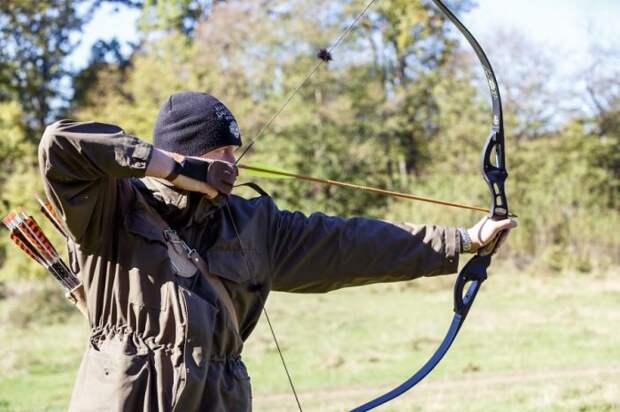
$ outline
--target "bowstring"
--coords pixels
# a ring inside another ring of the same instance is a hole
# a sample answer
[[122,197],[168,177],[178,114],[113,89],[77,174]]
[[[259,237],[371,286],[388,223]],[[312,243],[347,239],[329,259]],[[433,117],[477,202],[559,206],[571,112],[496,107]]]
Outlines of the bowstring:
[[[256,135],[237,158],[234,165],[237,165],[240,161],[253,146],[258,139],[266,132],[276,119],[286,108],[299,91],[308,81],[326,60],[320,59],[312,68],[297,87],[289,94],[285,101],[281,106],[269,119],[261,128]],[[297,392],[274,330],[265,305],[265,300],[260,294],[262,309],[288,380],[299,410],[301,412],[303,411],[301,405]],[[347,27],[342,31],[334,42],[327,50],[328,55],[332,53],[342,42],[354,28],[376,0],[370,0],[363,9]],[[247,272],[255,283],[255,277],[250,268],[240,236],[227,199],[226,199],[225,205],[232,224],[235,235],[239,242]]]
[[[303,412],[300,401],[291,376],[277,338],[272,324],[266,308],[266,301],[262,294],[258,293],[263,312],[276,347],[282,365],[284,369],[297,404],[299,411]],[[242,242],[236,223],[229,205],[228,198],[226,198],[225,207],[229,216],[236,238],[238,239],[246,270],[249,276],[252,280],[252,286],[257,284],[254,273],[250,268],[245,249]]]
[[[302,81],[288,96],[283,104],[261,128],[254,138],[250,140],[246,148],[244,149],[235,162],[235,166],[255,144],[255,143],[271,125],[275,120],[285,109],[299,91],[322,65],[327,62],[325,60],[319,59],[319,61],[315,64]],[[344,29],[330,47],[326,50],[329,55],[337,48],[357,24],[376,0],[370,0],[363,9],[348,26],[345,30]]]

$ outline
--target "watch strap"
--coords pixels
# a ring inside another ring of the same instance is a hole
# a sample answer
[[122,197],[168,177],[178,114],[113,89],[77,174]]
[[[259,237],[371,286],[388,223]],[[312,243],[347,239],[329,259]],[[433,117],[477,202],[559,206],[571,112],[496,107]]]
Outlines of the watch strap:
[[472,249],[472,242],[470,237],[466,229],[462,227],[458,227],[457,230],[460,236],[460,238],[461,252],[470,253]]

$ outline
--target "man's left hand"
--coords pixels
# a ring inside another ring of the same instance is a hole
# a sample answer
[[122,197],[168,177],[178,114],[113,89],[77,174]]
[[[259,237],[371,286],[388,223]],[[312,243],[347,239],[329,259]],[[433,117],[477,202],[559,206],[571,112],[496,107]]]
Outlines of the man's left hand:
[[[496,241],[501,242],[493,248],[497,250],[505,240],[510,230],[517,227],[517,221],[511,218],[500,220],[493,220],[487,216],[482,219],[472,227],[466,230],[471,240],[471,252],[475,253],[486,246],[492,245]],[[496,238],[501,235],[500,239]]]

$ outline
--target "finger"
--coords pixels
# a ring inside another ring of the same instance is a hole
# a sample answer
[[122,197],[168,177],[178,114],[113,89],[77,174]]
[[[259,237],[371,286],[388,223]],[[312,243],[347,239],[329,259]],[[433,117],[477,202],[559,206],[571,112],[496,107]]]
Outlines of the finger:
[[493,254],[497,248],[498,238],[499,237],[494,237],[484,245],[478,250],[478,254],[482,256]]
[[474,240],[482,246],[486,243],[481,239],[483,239],[482,234],[484,227],[489,221],[493,221],[487,216],[486,216],[480,220],[477,225],[478,227],[476,235],[476,240]]
[[496,250],[500,249],[505,242],[507,238],[510,233],[511,229],[507,229],[506,231],[501,234],[500,235],[495,250]]
[[495,232],[511,229],[517,227],[517,223],[516,220],[512,219],[503,219],[505,220],[495,221]]
[[216,189],[209,185],[203,182],[200,182],[202,188],[201,192],[207,195],[208,197],[212,199],[216,197],[219,193]]
[[227,195],[231,193],[233,188],[233,184],[229,182],[225,181],[221,181],[220,184],[220,190],[223,194],[227,194]]
[[232,174],[225,174],[221,176],[221,180],[232,184],[236,181],[236,176]]

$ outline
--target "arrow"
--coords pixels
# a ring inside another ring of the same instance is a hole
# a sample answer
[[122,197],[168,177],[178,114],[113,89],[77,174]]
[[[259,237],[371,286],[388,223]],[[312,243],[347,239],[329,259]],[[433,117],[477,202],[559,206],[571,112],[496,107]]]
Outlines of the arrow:
[[[240,169],[251,171],[253,175],[260,177],[266,177],[265,175],[277,176],[284,178],[292,178],[300,180],[341,187],[364,191],[381,195],[425,202],[436,204],[444,206],[471,210],[479,212],[490,213],[489,209],[484,208],[461,203],[451,202],[436,199],[417,195],[382,189],[329,179],[320,178],[293,173],[268,167],[239,164],[236,166]],[[513,214],[510,214],[511,217],[517,217]]]

